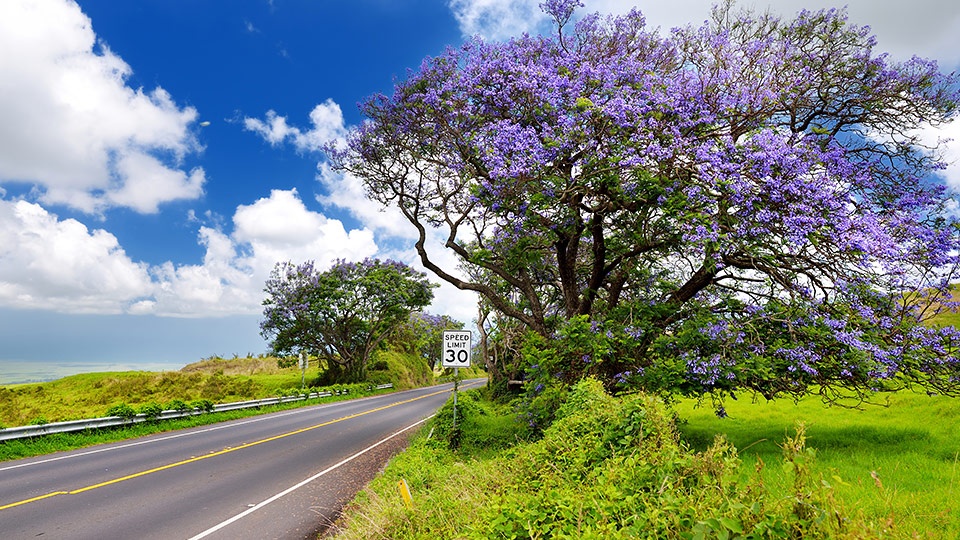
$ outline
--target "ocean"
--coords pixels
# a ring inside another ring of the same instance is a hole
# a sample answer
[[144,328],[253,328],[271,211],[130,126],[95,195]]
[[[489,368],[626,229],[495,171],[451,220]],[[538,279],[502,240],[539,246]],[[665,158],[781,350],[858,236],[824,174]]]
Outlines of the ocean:
[[70,362],[0,360],[0,385],[17,384],[35,382],[45,382],[80,373],[123,371],[173,371],[178,370],[186,364],[180,363],[137,362]]

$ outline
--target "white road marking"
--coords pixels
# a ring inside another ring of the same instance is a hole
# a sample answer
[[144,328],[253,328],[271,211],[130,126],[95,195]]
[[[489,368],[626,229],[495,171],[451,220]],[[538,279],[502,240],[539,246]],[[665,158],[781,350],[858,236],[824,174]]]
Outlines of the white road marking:
[[258,510],[288,494],[302,487],[353,460],[361,456],[380,445],[401,434],[425,422],[435,415],[431,415],[394,433],[364,449],[318,473],[251,507],[247,510],[228,519],[190,538],[189,540],[200,540]]

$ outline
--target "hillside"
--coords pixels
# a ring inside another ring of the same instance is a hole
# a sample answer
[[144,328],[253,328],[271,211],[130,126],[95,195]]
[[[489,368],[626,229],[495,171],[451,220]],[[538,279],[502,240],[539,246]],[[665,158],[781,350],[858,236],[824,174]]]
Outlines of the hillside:
[[[228,358],[214,357],[190,364],[177,371],[152,372],[140,371],[91,373],[74,375],[48,382],[6,386],[0,386],[0,426],[15,426],[104,416],[111,406],[124,402],[134,408],[154,403],[163,405],[179,399],[183,401],[208,400],[217,403],[272,397],[301,386],[301,372],[298,367],[278,367],[277,358],[269,356]],[[371,383],[391,383],[398,388],[409,388],[433,383],[434,375],[424,361],[416,356],[394,351],[383,351],[374,358],[369,374]],[[306,372],[305,382],[309,386],[319,377],[319,371],[315,363]]]

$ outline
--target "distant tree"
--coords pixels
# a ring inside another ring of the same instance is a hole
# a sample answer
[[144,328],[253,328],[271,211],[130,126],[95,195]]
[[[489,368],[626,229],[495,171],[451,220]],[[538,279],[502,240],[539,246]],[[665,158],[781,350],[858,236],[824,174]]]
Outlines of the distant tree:
[[421,358],[432,368],[440,364],[442,353],[442,335],[444,330],[463,330],[464,324],[445,315],[436,315],[424,312],[412,312],[405,323],[397,326],[391,341],[409,353],[414,354]]
[[[947,210],[953,202],[934,176],[943,165],[936,148],[925,148],[915,134],[918,128],[946,123],[958,115],[958,76],[940,74],[934,62],[915,58],[901,63],[873,53],[875,41],[866,29],[849,23],[844,10],[802,11],[793,20],[734,11],[729,2],[715,9],[711,23],[661,34],[648,28],[638,10],[613,19],[590,15],[571,25],[577,0],[550,0],[541,5],[556,21],[555,37],[524,36],[504,42],[473,41],[426,61],[388,96],[376,95],[361,107],[368,119],[352,132],[346,149],[330,151],[333,166],[362,180],[371,199],[398,208],[420,236],[415,246],[425,267],[457,288],[479,292],[495,310],[548,338],[559,332],[578,339],[548,376],[571,379],[593,372],[612,384],[672,387],[690,393],[751,389],[769,397],[818,391],[831,398],[849,392],[861,397],[910,383],[954,393],[960,382],[957,330],[923,325],[930,316],[950,307],[948,286],[957,275],[960,229]],[[463,279],[426,241],[436,228],[461,265],[478,269]]]
[[406,321],[412,311],[421,309],[432,301],[434,285],[427,281],[426,275],[398,262],[367,259],[359,263],[338,261],[326,272],[317,271],[312,260],[296,266],[290,262],[277,263],[265,285],[264,315],[261,325],[261,334],[269,341],[274,354],[297,354],[305,352],[326,361],[333,379],[343,382],[358,382],[364,379],[369,358],[396,326]]

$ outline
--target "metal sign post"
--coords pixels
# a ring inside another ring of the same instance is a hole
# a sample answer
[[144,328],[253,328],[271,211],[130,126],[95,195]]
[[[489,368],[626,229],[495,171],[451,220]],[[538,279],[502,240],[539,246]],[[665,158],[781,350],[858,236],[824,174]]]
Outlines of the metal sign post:
[[454,393],[453,416],[453,429],[456,429],[457,412],[458,390],[460,377],[459,374],[459,368],[464,367],[470,367],[471,363],[472,349],[472,332],[468,331],[443,331],[443,352],[441,362],[442,367],[447,368],[453,368],[454,372]]
[[305,352],[301,351],[299,357],[299,366],[301,370],[301,389],[305,388],[305,372],[307,365],[307,360]]

